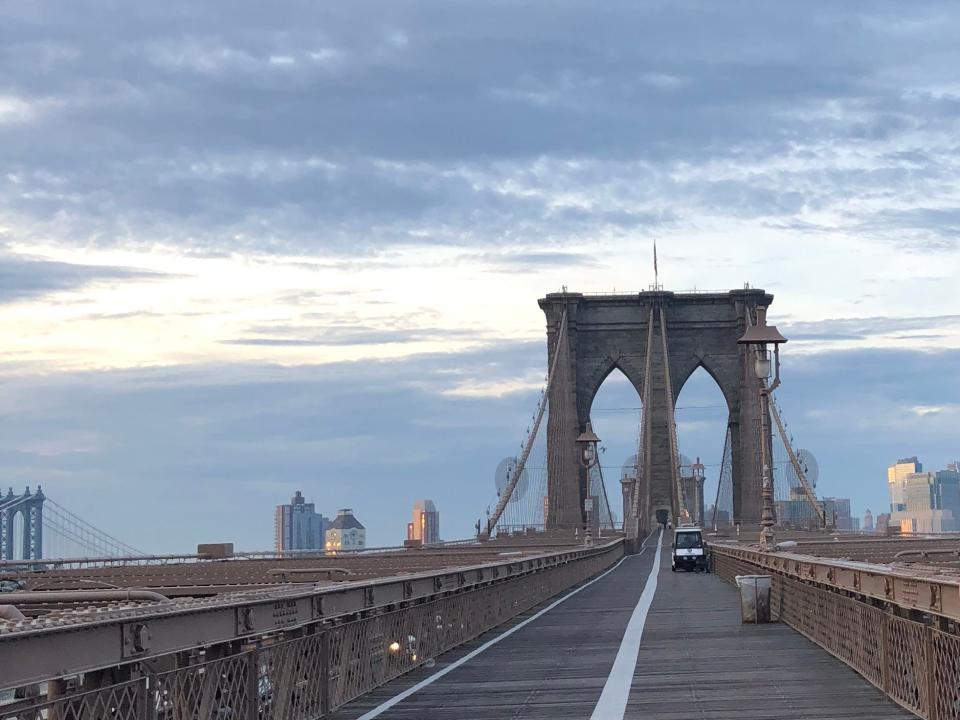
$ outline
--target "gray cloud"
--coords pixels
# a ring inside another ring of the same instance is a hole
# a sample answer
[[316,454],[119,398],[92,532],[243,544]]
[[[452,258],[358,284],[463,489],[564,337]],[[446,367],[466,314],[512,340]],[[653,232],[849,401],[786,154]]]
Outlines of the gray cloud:
[[902,317],[836,318],[819,321],[795,321],[782,323],[782,330],[789,339],[813,341],[820,340],[861,340],[882,335],[893,335],[900,338],[927,339],[941,337],[936,333],[923,332],[960,324],[960,315],[942,315],[938,316]]
[[436,341],[447,341],[454,339],[477,340],[477,333],[467,330],[452,328],[382,329],[360,326],[358,327],[341,327],[318,331],[310,329],[291,328],[294,333],[308,335],[304,337],[271,337],[261,336],[243,337],[222,341],[226,344],[281,347],[286,346],[349,346]]
[[603,263],[599,262],[595,256],[587,253],[555,251],[545,251],[543,252],[506,252],[497,254],[491,253],[483,253],[478,258],[483,265],[500,272],[530,273],[545,268],[568,268],[603,267]]
[[[467,6],[359,1],[333,8],[292,0],[266,8],[250,2],[168,3],[149,12],[88,0],[66,8],[57,3],[7,4],[0,15],[0,72],[9,80],[0,103],[0,207],[21,220],[18,232],[83,243],[124,244],[164,242],[214,253],[241,247],[280,253],[317,249],[338,253],[366,252],[401,243],[507,244],[524,235],[564,246],[605,230],[642,231],[663,222],[690,225],[699,214],[758,218],[788,226],[802,209],[849,208],[848,197],[916,198],[925,211],[889,210],[894,220],[916,232],[898,239],[924,250],[950,249],[956,212],[930,200],[949,201],[949,180],[957,172],[956,134],[960,101],[949,89],[960,54],[955,42],[960,16],[948,2],[872,3],[869,7],[735,2],[716,9],[698,2],[644,4],[577,0]],[[861,210],[849,217],[849,226],[895,242],[887,217]],[[715,177],[725,162],[755,171]],[[562,205],[569,195],[588,195],[589,203]]]
[[92,283],[156,278],[163,277],[160,273],[134,268],[96,265],[86,265],[44,260],[12,255],[0,255],[0,303],[7,303],[41,296],[60,291],[80,289]]

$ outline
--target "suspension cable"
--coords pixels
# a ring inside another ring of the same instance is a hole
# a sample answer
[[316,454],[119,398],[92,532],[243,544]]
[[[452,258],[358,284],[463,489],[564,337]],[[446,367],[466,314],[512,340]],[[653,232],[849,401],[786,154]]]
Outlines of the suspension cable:
[[564,309],[559,328],[557,342],[548,375],[546,388],[540,400],[532,428],[526,439],[522,452],[514,471],[500,497],[493,513],[488,519],[486,531],[480,534],[482,539],[489,539],[491,533],[499,521],[523,473],[544,415],[549,403],[549,398],[562,348],[566,348],[567,311]]

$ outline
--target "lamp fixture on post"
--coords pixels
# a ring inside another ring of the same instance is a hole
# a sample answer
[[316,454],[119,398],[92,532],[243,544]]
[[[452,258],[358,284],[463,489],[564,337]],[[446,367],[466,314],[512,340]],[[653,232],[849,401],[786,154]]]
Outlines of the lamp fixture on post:
[[588,420],[585,430],[578,437],[576,442],[580,451],[580,463],[586,470],[586,490],[584,504],[584,510],[586,514],[586,525],[584,535],[586,545],[592,545],[592,530],[590,518],[593,502],[590,493],[590,469],[599,463],[598,445],[600,441],[599,437],[594,433],[590,422]]
[[[756,307],[756,325],[747,323],[747,329],[743,336],[738,340],[738,344],[751,346],[756,354],[754,367],[756,376],[760,383],[760,439],[762,471],[762,506],[760,544],[761,550],[768,551],[772,550],[774,545],[773,492],[770,462],[767,456],[767,442],[769,418],[769,396],[781,383],[780,370],[779,345],[788,341],[774,326],[766,324],[766,307]],[[768,344],[773,344],[773,354],[767,349]],[[773,370],[773,381],[767,384]]]
[[[780,370],[779,345],[788,341],[775,326],[766,325],[766,307],[756,307],[757,325],[748,324],[746,331],[742,337],[738,340],[738,344],[749,345],[756,349],[755,370],[757,378],[761,380],[767,380],[774,369],[774,380],[768,387],[761,387],[761,393],[769,394],[780,385]],[[767,348],[768,343],[774,345],[773,358]]]

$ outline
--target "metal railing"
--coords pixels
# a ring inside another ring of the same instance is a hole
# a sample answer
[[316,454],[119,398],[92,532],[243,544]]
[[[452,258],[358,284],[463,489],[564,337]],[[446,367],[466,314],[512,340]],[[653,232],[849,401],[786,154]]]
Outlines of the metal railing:
[[[105,669],[102,663],[91,661],[89,669],[68,677],[54,669],[63,667],[62,657],[48,657],[50,679],[17,687],[29,697],[0,707],[0,720],[82,720],[88,718],[116,720],[267,720],[309,720],[323,717],[346,703],[505,622],[607,568],[624,554],[620,540],[601,546],[545,554],[488,565],[417,576],[415,581],[428,581],[433,592],[424,596],[410,580],[398,581],[399,597],[385,591],[391,586],[385,581],[352,588],[352,594],[320,592],[313,596],[314,621],[284,626],[282,616],[288,611],[294,619],[297,605],[279,600],[273,604],[271,625],[252,634],[245,624],[257,622],[254,608],[236,607],[235,639],[214,644],[198,643],[189,649],[157,655],[148,652]],[[124,626],[122,636],[126,656],[151,646],[146,617]],[[88,644],[104,642],[103,625],[89,628]],[[19,645],[27,650],[18,660],[30,666],[29,646]],[[8,648],[0,637],[0,660]],[[5,672],[14,669],[14,663],[0,663]],[[208,612],[205,623],[217,621]],[[83,636],[83,627],[72,631]]]
[[[773,571],[770,553],[763,562],[751,562],[751,552],[715,545],[712,550],[714,569],[720,577],[732,583],[736,575],[764,573],[772,576],[771,610],[774,617],[786,623],[848,665],[903,707],[928,720],[960,720],[960,638],[955,620],[929,610],[921,611],[911,603],[879,599],[852,593],[834,584],[836,577],[822,576],[816,580],[790,576],[789,564]],[[864,572],[883,577],[882,568],[864,564]],[[894,582],[884,582],[884,587],[895,588]],[[798,576],[805,572],[797,567]]]
[[[335,553],[322,549],[276,551],[277,550],[235,551],[228,557],[216,557],[195,553],[165,554],[151,555],[54,557],[24,560],[0,560],[0,573],[29,570],[72,569],[83,569],[95,567],[107,567],[204,563],[219,563],[249,559],[278,560],[304,558],[356,557],[403,552],[408,548],[402,545],[352,549],[340,549]],[[437,549],[475,547],[479,545],[476,537],[423,544],[422,549]]]
[[675,295],[721,295],[726,296],[735,291],[729,288],[725,289],[715,289],[691,288],[679,290],[667,290],[661,286],[655,289],[652,285],[642,290],[621,290],[613,289],[609,291],[588,291],[572,293],[586,297],[619,297],[638,296],[643,294],[655,292],[664,293],[669,293]]

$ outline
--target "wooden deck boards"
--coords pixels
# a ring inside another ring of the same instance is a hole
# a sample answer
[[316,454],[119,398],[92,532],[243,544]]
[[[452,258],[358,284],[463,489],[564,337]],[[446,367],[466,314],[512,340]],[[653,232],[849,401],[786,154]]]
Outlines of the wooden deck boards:
[[799,718],[862,719],[913,718],[912,714],[901,708],[844,664],[784,624],[741,625],[737,590],[712,575],[707,576],[688,573],[671,573],[666,561],[659,579],[659,586],[646,624],[625,718],[654,718],[658,720],[775,718],[782,720]]
[[[737,592],[711,574],[671,573],[667,555],[660,572],[658,589],[647,622],[625,717],[661,720],[779,718],[818,718],[839,720],[913,718],[853,671],[784,624],[741,626]],[[620,568],[473,659],[380,715],[387,720],[500,720],[510,718],[589,718],[605,683],[627,623],[649,573],[652,550],[642,556],[627,559]],[[355,718],[439,670],[505,630],[509,624],[437,659],[435,668],[422,668],[346,706],[333,717],[343,720]]]

